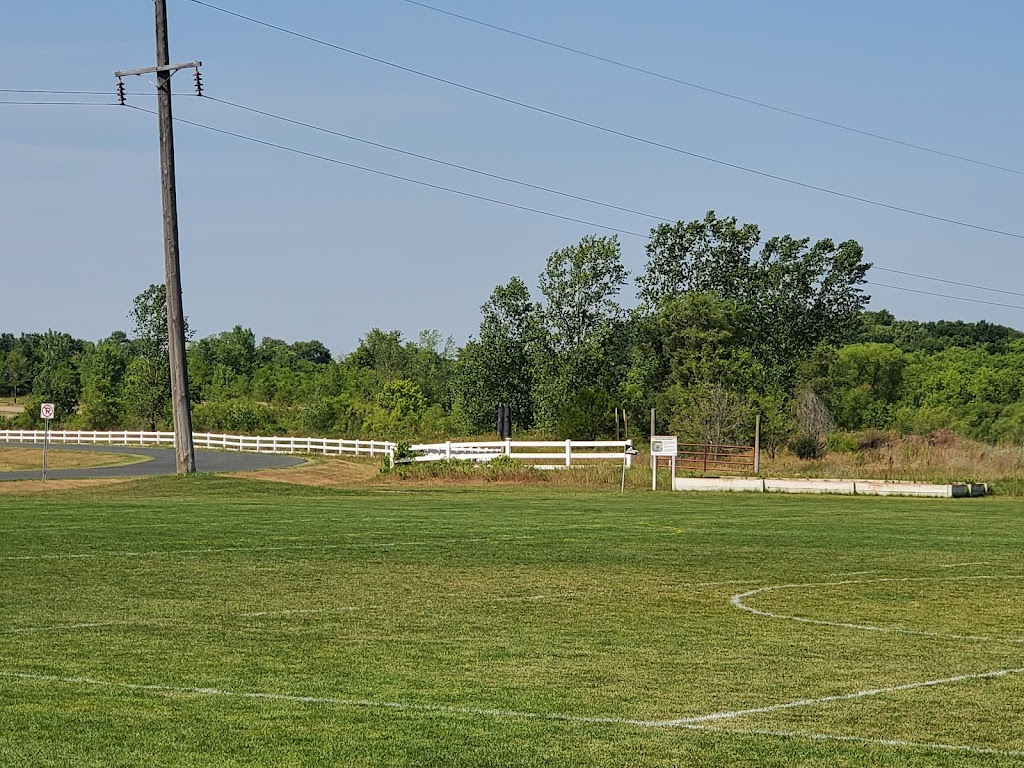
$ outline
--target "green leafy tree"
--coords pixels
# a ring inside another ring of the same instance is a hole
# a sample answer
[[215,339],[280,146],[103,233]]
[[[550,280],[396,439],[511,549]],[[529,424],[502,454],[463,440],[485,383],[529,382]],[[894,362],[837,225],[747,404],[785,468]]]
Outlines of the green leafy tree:
[[[132,336],[131,343],[136,355],[126,370],[124,388],[127,405],[126,412],[154,431],[158,422],[164,419],[170,408],[171,385],[170,378],[166,292],[164,284],[152,284],[134,299],[132,309],[128,316],[132,326]],[[190,339],[192,335],[185,317],[184,322],[186,339]]]
[[82,426],[87,429],[98,430],[110,430],[122,426],[124,421],[124,410],[122,398],[125,373],[129,364],[130,357],[128,348],[118,340],[111,338],[99,342],[92,351],[83,357],[81,369],[82,389],[80,414]]
[[493,431],[497,403],[510,403],[513,424],[516,429],[528,429],[533,426],[535,415],[533,359],[540,324],[537,306],[532,302],[528,288],[520,277],[514,277],[506,284],[497,286],[488,301],[481,307],[482,317],[478,340],[471,340],[459,351],[455,374],[456,399],[473,432]]
[[82,346],[81,342],[76,342],[70,335],[49,330],[40,339],[40,367],[33,381],[33,393],[47,402],[54,403],[57,412],[56,421],[60,422],[77,412],[81,390],[78,366]]
[[538,284],[545,300],[542,312],[543,330],[533,350],[538,421],[550,428],[555,425],[562,406],[582,389],[595,387],[606,390],[616,387],[627,355],[623,313],[616,299],[629,275],[621,260],[621,250],[616,237],[586,236],[577,244],[551,253]]

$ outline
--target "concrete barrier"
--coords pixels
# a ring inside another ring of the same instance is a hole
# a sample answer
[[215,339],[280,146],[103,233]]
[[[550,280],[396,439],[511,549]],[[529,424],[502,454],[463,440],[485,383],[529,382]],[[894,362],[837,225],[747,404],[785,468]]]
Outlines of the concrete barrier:
[[840,494],[852,496],[855,492],[855,485],[853,480],[821,479],[807,478],[809,479],[768,479],[764,480],[766,492],[787,493]]
[[824,494],[927,497],[936,498],[957,498],[986,495],[988,489],[985,483],[931,484],[899,481],[849,480],[807,478],[798,479],[776,478],[766,479],[743,477],[676,477],[673,484],[674,491],[806,493]]
[[764,481],[759,478],[731,477],[707,477],[703,478],[683,477],[676,477],[674,481],[674,491],[719,491],[742,492],[764,492]]
[[934,484],[894,481],[878,481],[856,480],[855,485],[855,490],[858,495],[901,496],[913,496],[939,498],[957,498],[971,496],[970,484]]

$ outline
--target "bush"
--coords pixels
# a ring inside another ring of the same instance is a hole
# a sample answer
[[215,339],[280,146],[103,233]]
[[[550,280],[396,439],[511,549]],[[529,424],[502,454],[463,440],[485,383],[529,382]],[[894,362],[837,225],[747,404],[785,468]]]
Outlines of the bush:
[[827,452],[825,444],[817,437],[812,435],[802,435],[793,439],[790,443],[789,448],[797,457],[803,460],[811,460],[823,458]]
[[868,430],[863,433],[858,441],[857,447],[860,451],[873,450],[888,447],[891,443],[891,437],[888,433],[878,430]]

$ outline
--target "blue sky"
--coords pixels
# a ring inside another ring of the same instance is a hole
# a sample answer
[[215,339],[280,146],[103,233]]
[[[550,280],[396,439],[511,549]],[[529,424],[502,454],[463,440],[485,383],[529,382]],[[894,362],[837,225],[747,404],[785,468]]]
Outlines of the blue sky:
[[[372,326],[401,329],[409,338],[431,327],[462,342],[478,328],[479,308],[495,285],[519,273],[533,286],[549,252],[603,229],[557,220],[398,182],[180,125],[176,133],[185,309],[200,337],[242,324],[261,336],[319,340],[343,354]],[[169,0],[172,61],[202,60],[207,94],[409,150],[669,218],[691,220],[710,209],[761,225],[763,233],[859,240],[876,265],[1024,293],[1020,256],[1024,241],[903,215],[757,177],[548,118],[246,23],[184,0]],[[664,0],[485,3],[433,0],[438,6],[702,84],[942,150],[1024,170],[1024,106],[1019,98],[1019,31],[1024,25],[1024,5],[1010,2],[756,2],[681,3]],[[1024,232],[1019,215],[1024,178],[829,129],[529,43],[393,0],[297,1],[219,0],[219,5],[417,69],[688,150],[844,192],[998,229]],[[155,117],[119,108],[0,106],[0,329],[18,332],[56,328],[93,340],[126,327],[132,297],[163,277]],[[0,87],[114,91],[113,71],[154,63],[152,3],[55,1],[7,7],[0,33]],[[655,221],[511,186],[191,98],[179,98],[175,115],[335,158],[617,228],[646,232]],[[988,319],[1024,329],[1024,310],[979,305],[876,287],[873,305],[911,319]],[[877,282],[1024,306],[1024,299],[873,272]],[[624,261],[635,276],[645,267],[644,238],[622,237]],[[176,90],[190,91],[191,74],[176,75]],[[133,93],[152,89],[137,77],[126,84]],[[152,108],[153,97],[140,95],[129,102]]]

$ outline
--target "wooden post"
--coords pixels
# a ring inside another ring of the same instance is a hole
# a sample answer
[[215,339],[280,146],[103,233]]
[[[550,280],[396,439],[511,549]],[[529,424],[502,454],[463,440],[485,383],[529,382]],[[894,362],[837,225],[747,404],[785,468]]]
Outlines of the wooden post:
[[755,434],[754,445],[753,468],[754,475],[759,474],[760,470],[760,435],[761,415],[757,414],[755,418]]
[[[650,458],[652,469],[652,490],[657,490],[657,459],[652,450]],[[655,435],[656,424],[655,419],[655,409],[651,408],[650,431],[650,437],[652,442]]]
[[166,292],[173,417],[175,437],[176,469],[178,475],[196,472],[186,355],[180,271],[171,95],[171,81],[172,71],[159,69],[170,65],[166,0],[155,0],[158,115],[160,148]]

